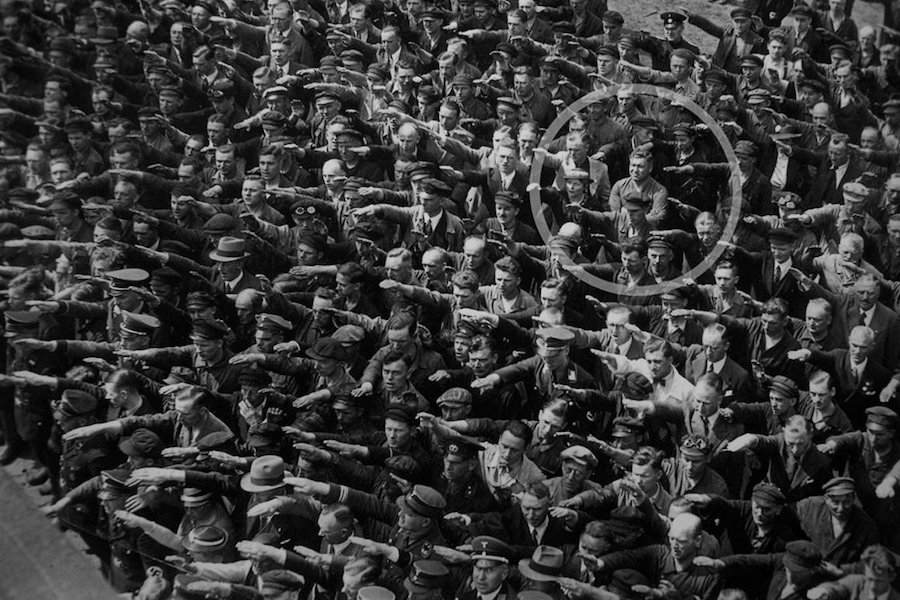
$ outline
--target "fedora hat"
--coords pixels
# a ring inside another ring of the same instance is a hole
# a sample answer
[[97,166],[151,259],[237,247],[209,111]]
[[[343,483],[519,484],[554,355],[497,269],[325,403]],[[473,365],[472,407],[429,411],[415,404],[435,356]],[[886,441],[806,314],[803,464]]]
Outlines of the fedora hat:
[[562,551],[551,546],[541,545],[536,548],[530,558],[519,560],[519,570],[522,575],[531,580],[536,581],[556,581],[561,575],[564,562],[564,556]]
[[252,463],[250,472],[244,475],[241,481],[241,488],[245,491],[252,493],[264,492],[274,490],[284,486],[284,482],[285,466],[284,461],[281,457],[272,455],[267,455],[256,458]]
[[246,243],[244,239],[227,236],[220,239],[216,249],[210,252],[210,258],[215,261],[220,262],[230,262],[242,259],[250,255],[246,251]]

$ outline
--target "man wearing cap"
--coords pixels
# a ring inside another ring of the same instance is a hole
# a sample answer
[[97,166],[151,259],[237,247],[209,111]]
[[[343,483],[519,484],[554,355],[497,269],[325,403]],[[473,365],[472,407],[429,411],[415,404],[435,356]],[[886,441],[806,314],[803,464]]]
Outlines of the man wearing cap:
[[876,524],[857,502],[855,481],[848,477],[836,477],[826,482],[822,487],[823,495],[804,498],[794,506],[802,528],[809,538],[822,552],[824,560],[840,565],[858,561],[865,548],[879,541],[880,533]]
[[766,49],[765,40],[752,29],[750,9],[739,7],[732,10],[730,14],[732,23],[726,27],[720,26],[703,15],[688,13],[688,22],[698,27],[719,40],[713,55],[713,64],[729,72],[735,73],[739,72],[739,62],[741,58],[749,54],[765,55]]
[[896,440],[898,417],[894,411],[884,406],[875,406],[867,408],[864,431],[854,431],[831,437],[822,445],[823,450],[832,454],[836,460],[847,460],[847,471],[856,483],[856,491],[863,506],[876,522],[884,533],[884,539],[896,543],[897,535],[893,526],[898,514],[897,496],[894,492],[900,478],[900,445]]
[[596,455],[585,446],[575,445],[565,449],[559,454],[562,462],[562,475],[546,480],[546,485],[550,492],[551,504],[556,505],[560,502],[588,489],[600,489],[601,485],[589,479],[599,463]]
[[787,505],[785,497],[777,487],[768,482],[760,482],[754,486],[749,500],[735,500],[708,494],[689,494],[686,498],[699,507],[703,516],[710,519],[719,519],[725,526],[734,554],[769,554],[783,551],[788,542],[806,537],[793,513]]
[[542,406],[555,395],[555,384],[564,383],[575,388],[596,388],[596,381],[583,368],[570,359],[570,347],[576,335],[567,329],[559,327],[550,327],[537,330],[536,336],[536,355],[500,369],[486,376],[474,380],[471,385],[474,390],[491,389],[502,384],[525,380],[533,381],[534,402]]
[[478,536],[472,539],[470,555],[472,566],[472,572],[456,591],[455,600],[514,600],[516,593],[508,581],[510,574],[510,563],[513,557],[512,549],[504,542],[496,538],[488,536]]
[[[730,452],[752,451],[763,461],[767,480],[778,486],[789,502],[818,495],[831,474],[831,460],[812,443],[812,426],[802,415],[793,415],[787,419],[781,433],[777,435],[744,434],[732,440],[725,448]],[[774,382],[773,386],[789,386],[788,382]],[[792,393],[797,394],[795,385]]]
[[152,348],[145,350],[118,350],[117,355],[145,361],[153,365],[179,366],[192,367],[197,374],[198,383],[214,392],[216,404],[212,409],[225,418],[229,418],[222,412],[227,395],[237,392],[240,387],[238,379],[242,369],[241,365],[232,365],[229,361],[233,354],[224,341],[231,331],[222,320],[198,320],[193,322],[191,334],[191,345],[184,346]]
[[[443,467],[434,487],[443,494],[447,502],[446,513],[484,513],[499,510],[498,504],[478,472],[479,467],[478,458],[481,446],[462,438],[446,441],[443,447]],[[466,539],[469,533],[453,528],[453,520],[445,523],[449,535],[460,536],[453,539]]]
[[143,350],[151,348],[153,339],[162,323],[156,316],[122,310],[121,315],[118,340],[114,342],[91,341],[72,339],[61,339],[49,341],[45,339],[27,338],[20,340],[19,344],[24,348],[45,350],[53,353],[58,357],[64,356],[73,359],[96,358],[121,367],[131,369],[155,380],[160,380],[165,377],[166,371],[149,365],[140,360],[136,360],[117,354],[117,350]]
[[670,64],[669,58],[672,52],[677,49],[685,49],[696,55],[700,55],[700,48],[684,39],[684,24],[687,19],[687,14],[679,10],[667,10],[659,13],[665,36],[661,39],[642,31],[636,41],[637,48],[647,51],[651,56],[653,69],[662,71],[668,68]]
[[805,540],[794,540],[786,543],[783,552],[764,554],[737,554],[716,559],[708,557],[698,557],[694,563],[717,573],[721,572],[734,585],[749,595],[770,600],[813,598],[812,589],[835,576],[824,563],[823,552],[815,544]]

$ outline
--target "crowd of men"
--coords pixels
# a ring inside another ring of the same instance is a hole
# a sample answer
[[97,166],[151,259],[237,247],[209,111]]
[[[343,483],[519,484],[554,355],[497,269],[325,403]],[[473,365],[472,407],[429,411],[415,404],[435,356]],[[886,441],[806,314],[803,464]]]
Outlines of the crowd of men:
[[755,2],[726,8],[727,22],[643,3],[628,20],[601,0],[336,1],[332,0],[0,0],[0,256],[5,364],[0,380],[0,463],[28,460],[27,483],[46,497],[45,512],[83,540],[115,590],[149,599],[520,600],[894,600],[900,536],[900,79],[897,2],[884,2],[883,24],[855,22],[852,0]]

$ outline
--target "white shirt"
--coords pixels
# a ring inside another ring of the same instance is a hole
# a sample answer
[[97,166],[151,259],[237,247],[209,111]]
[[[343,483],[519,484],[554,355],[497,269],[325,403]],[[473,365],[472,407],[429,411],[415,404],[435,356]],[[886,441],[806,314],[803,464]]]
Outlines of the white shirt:
[[847,161],[842,165],[835,169],[835,183],[836,189],[840,189],[842,180],[847,170],[849,165],[849,161]]
[[770,179],[772,185],[777,188],[783,189],[787,183],[787,170],[790,157],[785,154],[779,152],[777,156],[776,164]]
[[851,361],[851,367],[855,380],[859,381],[861,375],[864,371],[867,365],[868,359],[866,359],[861,363],[853,365]]
[[864,317],[863,321],[865,326],[869,327],[874,315],[875,305],[874,305],[869,309],[863,312]]
[[844,530],[844,525],[839,522],[835,517],[831,517],[831,522],[833,533],[835,539],[839,538],[842,534]]
[[781,281],[787,274],[790,268],[792,268],[792,259],[789,257],[787,261],[781,262],[775,262],[775,268],[772,273],[778,272],[780,276],[778,281]]
[[[723,358],[718,361],[711,363],[713,373],[719,374],[724,366],[727,356],[723,356]],[[709,362],[708,365],[709,367]]]
[[617,350],[620,355],[626,356],[633,342],[633,338],[629,337],[627,342],[621,345],[617,345]]
[[329,553],[335,555],[339,555],[345,549],[350,546],[351,542],[349,538],[343,542],[339,544],[334,544],[330,545]]
[[540,544],[547,529],[549,524],[549,518],[545,517],[544,521],[537,527],[533,527],[529,525],[529,529],[535,539],[536,543]]
[[500,173],[501,185],[503,190],[509,190],[512,184],[512,181],[515,175],[515,170],[508,174]]
[[444,213],[442,209],[436,216],[430,217],[426,214],[424,215],[426,219],[430,224],[432,232],[436,231],[438,224]]

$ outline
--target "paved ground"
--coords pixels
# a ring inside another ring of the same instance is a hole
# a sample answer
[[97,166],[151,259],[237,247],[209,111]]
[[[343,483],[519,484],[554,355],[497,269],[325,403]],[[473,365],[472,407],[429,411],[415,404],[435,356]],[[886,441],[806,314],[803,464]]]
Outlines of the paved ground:
[[[623,0],[608,0],[609,9],[621,12],[625,18],[626,27],[643,30],[658,36],[662,36],[662,25],[658,14],[666,10],[682,7],[691,12],[704,15],[718,22],[726,23],[732,6],[703,0],[659,0],[655,2],[639,2]],[[853,17],[859,27],[866,25],[878,26],[882,21],[883,10],[880,5],[857,0],[854,4]],[[693,26],[687,25],[684,37],[700,47],[703,52],[711,54],[715,47],[717,39]]]

